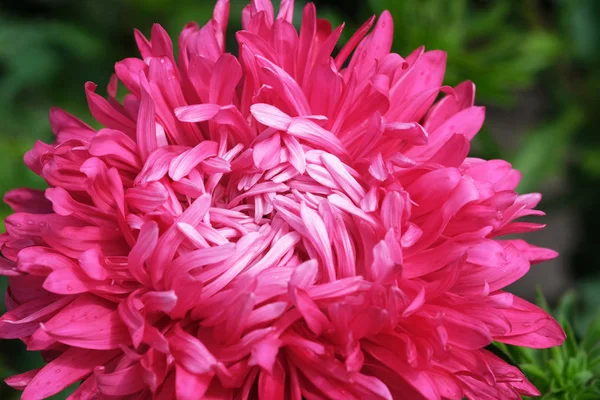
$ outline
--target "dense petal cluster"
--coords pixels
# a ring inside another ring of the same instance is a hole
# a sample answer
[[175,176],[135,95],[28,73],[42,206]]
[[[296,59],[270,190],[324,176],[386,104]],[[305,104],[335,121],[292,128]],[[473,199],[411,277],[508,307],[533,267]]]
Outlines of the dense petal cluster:
[[[470,141],[484,123],[484,108],[474,106],[474,85],[442,86],[446,53],[419,49],[405,58],[391,52],[393,25],[389,12],[368,20],[333,57],[342,29],[316,17],[314,4],[305,6],[299,33],[292,24],[294,1],[283,0],[276,15],[270,0],[255,0],[244,9],[237,57],[224,51],[230,3],[218,0],[212,20],[202,27],[189,23],[180,35],[177,61],[168,34],[156,24],[149,40],[135,31],[141,57],[118,62],[105,99],[90,82],[85,87],[91,114],[105,127],[97,131],[63,111],[53,108],[49,117],[56,140],[52,145],[38,142],[25,158],[27,165],[50,184],[47,190],[16,189],[4,197],[15,213],[5,220],[7,233],[2,236],[2,274],[11,277],[5,301],[9,310],[0,320],[0,337],[21,339],[31,351],[41,351],[48,365],[7,379],[9,385],[24,390],[23,399],[42,399],[82,380],[71,399],[380,399],[514,399],[538,393],[520,371],[483,348],[495,341],[537,348],[559,345],[565,337],[557,323],[541,309],[501,290],[527,273],[530,264],[555,257],[555,252],[501,236],[541,229],[542,225],[515,220],[542,212],[534,210],[541,196],[515,194],[520,175],[506,161],[467,158]],[[119,82],[129,91],[122,103],[116,101]]]

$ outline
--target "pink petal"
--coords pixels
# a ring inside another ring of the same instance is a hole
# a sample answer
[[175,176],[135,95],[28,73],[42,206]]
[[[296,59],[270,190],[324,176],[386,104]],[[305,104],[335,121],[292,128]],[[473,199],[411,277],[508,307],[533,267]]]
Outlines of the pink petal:
[[[432,91],[435,96],[427,96],[427,100],[420,109],[424,112],[434,101],[437,94],[436,89],[439,89],[442,82],[445,70],[447,56],[445,52],[435,50],[426,52],[419,57],[413,65],[391,89],[390,94],[391,103],[396,106],[390,110],[390,115],[399,114],[403,111],[398,107],[407,100],[426,92]],[[420,116],[416,115],[415,121],[419,120]]]
[[260,400],[281,400],[285,399],[286,375],[285,370],[280,362],[276,362],[271,373],[263,370],[260,373],[258,381],[258,396]]
[[558,323],[544,311],[538,307],[523,300],[515,296],[512,308],[498,311],[507,316],[509,321],[514,324],[512,330],[514,334],[496,338],[493,339],[509,344],[519,346],[524,346],[534,348],[547,348],[557,346],[563,343],[566,337],[564,332]]
[[426,118],[425,129],[431,132],[435,131],[441,124],[455,114],[464,109],[473,106],[475,95],[475,87],[473,83],[469,81],[465,81],[458,85],[454,89],[454,95],[447,95],[435,105],[431,109]]
[[168,291],[160,292],[152,291],[145,294],[141,296],[141,300],[145,307],[145,312],[155,312],[160,311],[164,313],[169,313],[175,306],[177,302],[177,294],[173,291]]
[[75,269],[65,268],[67,269],[59,269],[50,273],[44,282],[43,288],[50,292],[58,294],[68,295],[88,292],[90,288],[88,278],[81,272]]
[[408,123],[402,122],[393,122],[385,125],[385,133],[395,138],[406,140],[408,143],[419,146],[420,145],[426,145],[428,142],[428,133],[420,124],[412,122]]
[[313,300],[308,296],[306,292],[301,289],[291,288],[290,293],[293,303],[302,315],[310,330],[317,336],[322,334],[326,330],[330,323],[326,316],[321,312]]
[[142,165],[137,153],[137,147],[135,142],[122,132],[110,129],[100,129],[91,141],[88,151],[92,156],[100,157],[107,156],[113,157],[137,169],[141,168]]
[[523,240],[511,240],[510,243],[516,248],[533,264],[553,259],[558,257],[558,253],[553,250],[539,247],[529,244]]
[[374,29],[361,43],[356,50],[348,68],[352,72],[355,68],[360,76],[365,72],[377,61],[381,59],[390,52],[393,38],[393,21],[390,13],[386,10],[380,16]]
[[87,82],[85,86],[86,90],[86,94],[91,112],[95,119],[103,125],[109,128],[115,129],[124,132],[130,136],[134,136],[135,128],[135,123],[116,109],[105,99],[95,93],[96,85],[91,82]]
[[[483,124],[485,116],[485,107],[471,107],[457,113],[442,124],[434,131],[429,131],[429,142],[427,154],[432,154],[440,148],[456,133],[464,135],[467,139],[471,140],[481,128]],[[408,155],[413,154],[409,151]]]
[[266,126],[274,128],[278,130],[285,131],[287,130],[292,120],[292,118],[275,107],[271,105],[265,104],[253,104],[251,107],[251,112],[254,118],[259,122]]
[[136,141],[142,162],[146,161],[151,153],[158,147],[157,131],[156,126],[156,117],[154,101],[151,96],[144,87],[141,87],[141,99],[137,121],[136,130]]
[[143,61],[138,58],[126,58],[115,64],[115,73],[119,79],[130,92],[140,98],[141,86],[139,81],[141,72],[143,73],[147,66]]
[[337,69],[340,70],[348,57],[368,32],[371,28],[377,17],[373,16],[363,24],[352,36],[340,51],[335,59],[335,64]]
[[144,264],[151,256],[158,241],[158,226],[153,220],[142,225],[138,238],[128,257],[128,268],[132,275],[140,282],[149,282],[148,272],[145,270]]
[[136,303],[139,304],[134,292],[118,305],[118,313],[120,318],[127,328],[130,334],[133,345],[138,348],[142,342],[144,335],[144,330],[145,320]]
[[358,204],[366,194],[365,190],[347,170],[346,166],[336,157],[326,153],[322,153],[321,158],[323,164],[331,174],[334,179],[351,199]]
[[114,311],[95,320],[85,319],[78,321],[72,321],[67,325],[61,327],[43,328],[47,334],[59,342],[72,346],[89,349],[100,350],[111,350],[123,345],[128,345],[131,341],[129,334],[125,326],[122,322],[117,312]]
[[370,395],[374,395],[378,399],[392,400],[393,398],[389,390],[385,384],[375,377],[361,374],[357,374],[352,377],[354,382],[364,388],[366,393]]
[[52,212],[52,204],[44,197],[44,191],[38,190],[21,188],[23,189],[14,189],[9,191],[5,194],[3,199],[5,203],[9,205],[14,212],[26,212],[31,213],[44,214]]
[[216,360],[214,357],[199,340],[182,330],[180,326],[176,325],[172,334],[168,338],[172,354],[176,361],[184,367],[188,371],[194,374],[205,374],[211,372],[216,365]]
[[315,123],[307,119],[298,118],[293,120],[288,129],[288,133],[297,138],[305,141],[310,144],[317,146],[318,148],[332,153],[339,156],[346,154],[345,148],[338,138],[330,132],[322,128]]
[[150,182],[159,180],[165,176],[169,169],[171,161],[180,154],[184,152],[185,148],[181,147],[167,146],[169,147],[160,147],[151,153],[146,161],[142,170],[135,179],[134,183],[144,185]]
[[304,75],[313,41],[316,34],[317,27],[316,8],[313,3],[308,3],[304,8],[302,16],[302,21],[299,38],[297,66],[297,76],[299,80],[304,77]]
[[217,156],[217,143],[212,141],[203,141],[192,149],[186,151],[172,160],[169,166],[169,175],[173,180],[177,181],[186,176],[190,173],[190,171],[207,158]]
[[277,19],[283,19],[291,23],[293,18],[294,8],[294,0],[282,0],[280,4],[279,13],[278,11]]
[[5,383],[9,386],[14,389],[20,390],[24,390],[25,388],[37,374],[42,368],[38,368],[21,374],[15,375],[5,379]]
[[288,151],[288,159],[290,163],[300,174],[304,174],[306,167],[306,161],[304,151],[298,141],[293,136],[287,135],[282,135],[283,142],[286,147]]
[[436,163],[449,167],[456,167],[460,166],[467,156],[470,150],[470,142],[463,134],[454,134],[429,160],[429,162]]
[[271,169],[278,165],[280,161],[281,145],[280,134],[274,134],[269,138],[254,145],[253,155],[254,163],[257,168],[264,170]]
[[304,93],[295,80],[285,71],[266,58],[257,55],[257,61],[265,75],[265,81],[273,87],[281,98],[287,102],[297,115],[302,116],[309,115],[311,114],[308,102]]
[[214,373],[197,374],[188,372],[185,368],[177,364],[176,367],[176,398],[183,400],[192,400],[200,398],[203,398],[210,384],[213,379]]
[[199,104],[197,105],[186,106],[175,109],[175,114],[180,121],[187,122],[201,122],[211,120],[219,111],[221,107],[216,104]]
[[145,386],[143,379],[143,368],[138,364],[133,365],[110,373],[104,373],[104,367],[96,368],[94,374],[98,388],[102,394],[110,396],[121,396],[133,394],[141,391]]
[[103,364],[109,361],[117,355],[118,351],[102,351],[82,349],[73,347],[68,350],[60,356],[42,368],[25,388],[21,398],[25,400],[33,400],[42,399],[54,395],[92,372],[95,367],[99,364]]
[[173,258],[179,246],[183,242],[184,238],[177,227],[177,223],[187,223],[193,226],[199,224],[209,210],[212,198],[209,194],[205,194],[196,199],[177,219],[174,225],[170,227],[168,231],[161,236],[154,250],[155,255],[149,267],[149,274],[153,282],[160,282],[163,278],[165,269]]
[[60,298],[44,296],[44,297],[26,302],[6,313],[0,319],[0,337],[7,339],[19,338],[29,336],[35,332],[39,327],[40,322],[47,320],[64,307],[74,300],[72,297],[66,297]]
[[324,278],[328,281],[332,281],[336,279],[336,274],[333,262],[333,256],[331,248],[331,244],[324,221],[317,212],[305,205],[305,203],[301,203],[300,208],[300,212],[302,220],[306,229],[307,236],[306,237],[315,247],[325,267],[324,274]]
[[297,287],[303,289],[308,289],[308,287],[312,286],[316,281],[319,270],[318,269],[318,262],[315,260],[309,260],[297,266],[294,271],[289,281],[289,285]]
[[140,51],[140,53],[144,59],[152,56],[152,50],[150,44],[150,43],[146,38],[139,30],[135,29],[134,30],[134,34],[136,42],[137,45]]
[[151,182],[144,186],[137,186],[127,189],[125,194],[125,198],[129,206],[136,210],[146,213],[154,211],[165,203],[168,199],[168,193],[165,187],[160,182]]
[[242,76],[242,70],[237,58],[230,54],[223,54],[215,64],[214,71],[211,77],[210,83],[209,102],[214,104],[225,105],[230,104],[235,95],[235,89]]
[[100,281],[105,280],[108,276],[108,272],[105,265],[104,258],[100,250],[96,248],[97,249],[91,249],[86,251],[81,254],[78,260],[79,261],[79,265],[86,275],[92,279]]

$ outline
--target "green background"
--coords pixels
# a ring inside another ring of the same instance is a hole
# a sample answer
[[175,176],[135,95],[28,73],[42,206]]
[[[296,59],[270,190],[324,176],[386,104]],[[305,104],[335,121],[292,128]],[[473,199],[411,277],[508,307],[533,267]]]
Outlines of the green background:
[[[448,66],[445,83],[453,85],[468,78],[477,84],[477,103],[487,106],[488,120],[473,144],[473,154],[481,157],[507,159],[525,174],[520,191],[542,191],[547,194],[541,206],[550,216],[564,216],[549,225],[548,233],[535,239],[537,244],[561,249],[561,259],[553,267],[558,273],[540,279],[544,286],[557,288],[556,294],[571,287],[577,291],[575,329],[579,335],[600,302],[600,282],[598,249],[600,220],[596,189],[600,180],[600,138],[597,121],[600,114],[600,1],[596,0],[377,0],[355,1],[316,1],[319,16],[335,23],[348,22],[341,43],[370,15],[389,8],[395,20],[395,50],[405,56],[420,45],[448,51]],[[38,138],[47,142],[52,138],[46,117],[50,106],[59,106],[91,123],[82,85],[89,80],[98,84],[102,93],[117,60],[137,54],[132,32],[135,26],[148,35],[153,22],[159,22],[176,38],[184,24],[193,20],[203,24],[211,17],[213,2],[200,0],[0,0],[0,194],[19,186],[43,187],[44,183],[23,166],[22,157]],[[5,341],[0,344],[0,378],[34,368],[41,362],[39,355],[26,353],[19,341]],[[246,2],[232,1],[229,50],[235,52],[232,32],[240,26],[240,12]],[[17,399],[19,395],[0,383],[0,399]],[[514,290],[526,297],[533,297],[534,285],[528,283]],[[4,204],[0,209],[2,219],[10,211]],[[297,18],[304,3],[297,0]],[[549,297],[551,303],[558,297],[554,294]]]

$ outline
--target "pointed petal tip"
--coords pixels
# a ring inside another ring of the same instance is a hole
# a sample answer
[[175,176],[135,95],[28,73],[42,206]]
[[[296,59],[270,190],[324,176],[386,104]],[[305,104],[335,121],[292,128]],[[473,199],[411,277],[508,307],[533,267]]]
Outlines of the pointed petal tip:
[[94,92],[96,89],[98,85],[91,81],[87,81],[84,85],[86,91],[89,91]]
[[[392,19],[393,18],[391,12],[387,9],[386,9],[381,13],[380,18]],[[371,17],[374,18],[375,18],[375,16]]]
[[159,23],[153,23],[152,26],[152,31],[165,31],[161,24]]

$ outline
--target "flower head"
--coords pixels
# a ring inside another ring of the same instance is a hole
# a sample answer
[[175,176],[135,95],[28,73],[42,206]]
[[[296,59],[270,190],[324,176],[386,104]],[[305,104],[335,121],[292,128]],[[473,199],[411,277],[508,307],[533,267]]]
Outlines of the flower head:
[[[446,54],[418,49],[405,58],[392,52],[393,22],[388,12],[367,21],[333,57],[342,29],[318,18],[313,4],[306,5],[299,34],[292,24],[293,0],[282,0],[277,16],[269,0],[255,0],[244,9],[237,57],[225,52],[225,34],[229,12],[228,1],[218,0],[212,20],[202,27],[189,23],[180,35],[177,61],[167,32],[155,24],[150,40],[135,31],[141,57],[118,62],[105,100],[90,81],[85,87],[91,114],[105,127],[97,131],[62,110],[53,109],[49,117],[56,140],[52,145],[38,142],[24,158],[28,166],[50,184],[47,190],[16,189],[4,197],[15,213],[6,219],[7,233],[2,236],[2,274],[11,277],[5,301],[9,310],[0,320],[0,337],[22,339],[31,351],[41,351],[48,365],[7,379],[9,385],[24,390],[23,399],[42,399],[82,380],[71,399],[112,398],[197,399],[201,398],[318,399],[514,399],[538,393],[520,371],[484,349],[494,340],[519,346],[548,347],[560,344],[565,336],[555,321],[542,310],[502,290],[527,272],[531,264],[555,257],[555,252],[501,236],[540,229],[543,225],[515,221],[522,216],[543,214],[535,210],[540,194],[516,195],[520,175],[505,161],[468,158],[469,143],[484,122],[484,108],[474,106],[474,85],[442,86]],[[128,91],[122,104],[115,99],[119,81]]]

